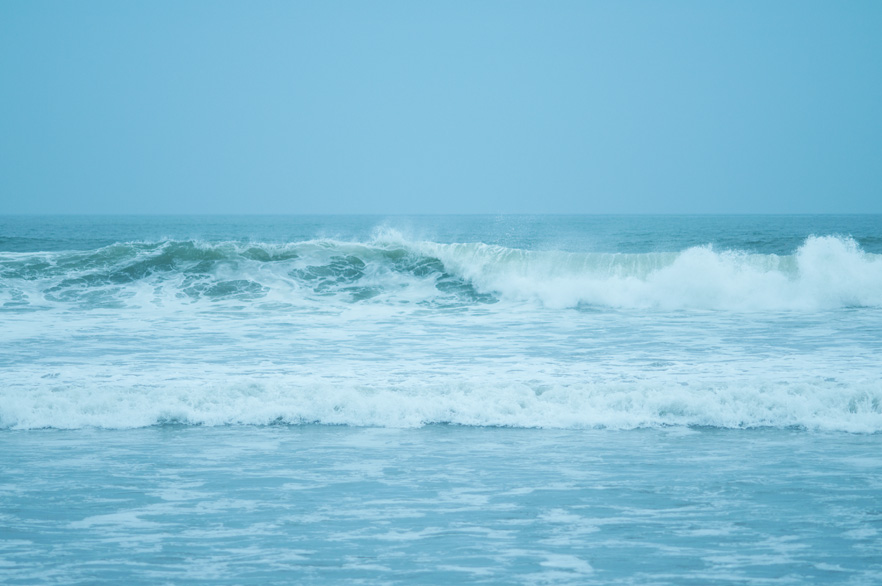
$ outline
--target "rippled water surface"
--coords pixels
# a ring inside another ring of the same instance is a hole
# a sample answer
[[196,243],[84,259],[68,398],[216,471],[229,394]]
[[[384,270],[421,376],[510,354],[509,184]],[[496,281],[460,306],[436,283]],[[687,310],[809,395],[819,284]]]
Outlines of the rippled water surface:
[[415,430],[309,426],[192,428],[168,426],[128,431],[42,431],[4,435],[4,479],[0,486],[3,538],[0,542],[6,583],[202,583],[235,584],[364,582],[371,583],[581,583],[590,584],[823,583],[876,584],[881,580],[882,466],[878,442],[856,435],[773,430],[561,431],[431,426]]

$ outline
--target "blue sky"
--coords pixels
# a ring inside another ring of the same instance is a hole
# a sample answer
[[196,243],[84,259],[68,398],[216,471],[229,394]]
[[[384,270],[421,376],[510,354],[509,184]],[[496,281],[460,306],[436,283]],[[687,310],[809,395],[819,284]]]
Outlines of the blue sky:
[[231,2],[7,1],[0,3],[0,213],[882,213],[882,1],[673,2]]

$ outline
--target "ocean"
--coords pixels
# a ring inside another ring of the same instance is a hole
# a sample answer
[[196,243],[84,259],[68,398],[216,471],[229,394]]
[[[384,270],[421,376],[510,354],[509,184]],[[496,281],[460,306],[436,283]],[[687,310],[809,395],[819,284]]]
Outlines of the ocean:
[[727,584],[882,583],[882,216],[502,216],[0,216],[0,582],[7,584],[288,584],[292,583]]

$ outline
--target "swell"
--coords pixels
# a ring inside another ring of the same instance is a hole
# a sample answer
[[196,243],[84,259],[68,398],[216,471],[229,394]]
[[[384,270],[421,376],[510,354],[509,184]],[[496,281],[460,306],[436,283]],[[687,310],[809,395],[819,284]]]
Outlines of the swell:
[[434,306],[456,306],[495,303],[499,301],[532,302],[548,308],[634,308],[749,310],[813,310],[849,307],[882,307],[882,255],[865,253],[852,238],[828,236],[810,237],[791,255],[759,254],[734,250],[718,251],[707,245],[674,252],[632,254],[521,250],[479,243],[440,243],[408,240],[389,230],[366,242],[315,240],[283,244],[230,242],[173,241],[120,243],[87,251],[0,254],[0,307],[11,310],[59,305],[88,308],[131,307],[144,303],[243,302],[266,300],[291,304],[308,303],[339,304],[388,302]]

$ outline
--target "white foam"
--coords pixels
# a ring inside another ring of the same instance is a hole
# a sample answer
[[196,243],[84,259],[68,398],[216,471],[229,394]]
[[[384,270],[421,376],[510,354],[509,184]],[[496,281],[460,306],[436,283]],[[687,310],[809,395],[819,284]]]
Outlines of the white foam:
[[[810,237],[793,256],[760,255],[698,247],[676,253],[606,254],[525,251],[480,244],[443,244],[413,241],[386,232],[367,244],[320,241],[258,247],[234,243],[122,245],[70,258],[52,252],[52,262],[78,266],[11,279],[41,311],[6,311],[0,338],[0,427],[12,429],[101,427],[126,428],[177,422],[202,425],[307,423],[408,427],[437,423],[558,428],[696,426],[735,428],[765,426],[865,432],[882,432],[882,388],[877,348],[882,294],[882,261],[845,237]],[[212,253],[224,260],[205,273],[169,270],[94,285],[87,278],[107,258],[145,258],[173,246],[195,256]],[[350,263],[361,285],[381,290],[366,302],[352,302],[346,289],[316,292],[298,271],[335,262],[346,252],[363,259]],[[427,304],[445,293],[436,288],[436,279],[452,278],[502,299],[500,303]],[[266,291],[256,296],[189,296],[185,292],[194,275],[211,285],[239,280],[257,283]],[[87,304],[50,298],[61,282],[73,276],[69,289],[106,297],[115,304]],[[626,309],[593,312],[568,309],[585,305]],[[279,261],[253,261],[246,254],[279,257]],[[409,270],[412,263],[430,267],[426,272]]]
[[148,386],[141,383],[126,388],[111,383],[99,386],[73,385],[23,389],[18,385],[0,390],[0,426],[13,429],[98,427],[105,428],[132,428],[167,423],[210,425],[294,423],[308,423],[392,427],[414,427],[435,423],[486,426],[625,429],[668,426],[708,426],[724,428],[789,427],[869,433],[882,431],[882,387],[874,380],[847,386],[812,379],[795,384],[785,381],[775,384],[746,381],[730,384],[664,384],[661,380],[633,383],[544,384],[542,393],[525,384],[476,377],[469,379],[453,376],[424,382],[413,380],[395,384],[383,380],[360,384],[354,381],[331,382],[318,377],[204,385],[174,381]]
[[809,237],[794,255],[751,254],[735,251],[716,251],[709,247],[695,247],[676,253],[609,254],[519,251],[481,244],[419,244],[420,250],[441,259],[447,269],[470,280],[482,291],[496,293],[508,299],[537,300],[551,308],[574,307],[581,304],[622,308],[754,310],[815,310],[851,306],[882,307],[882,256],[864,253],[850,237]]

